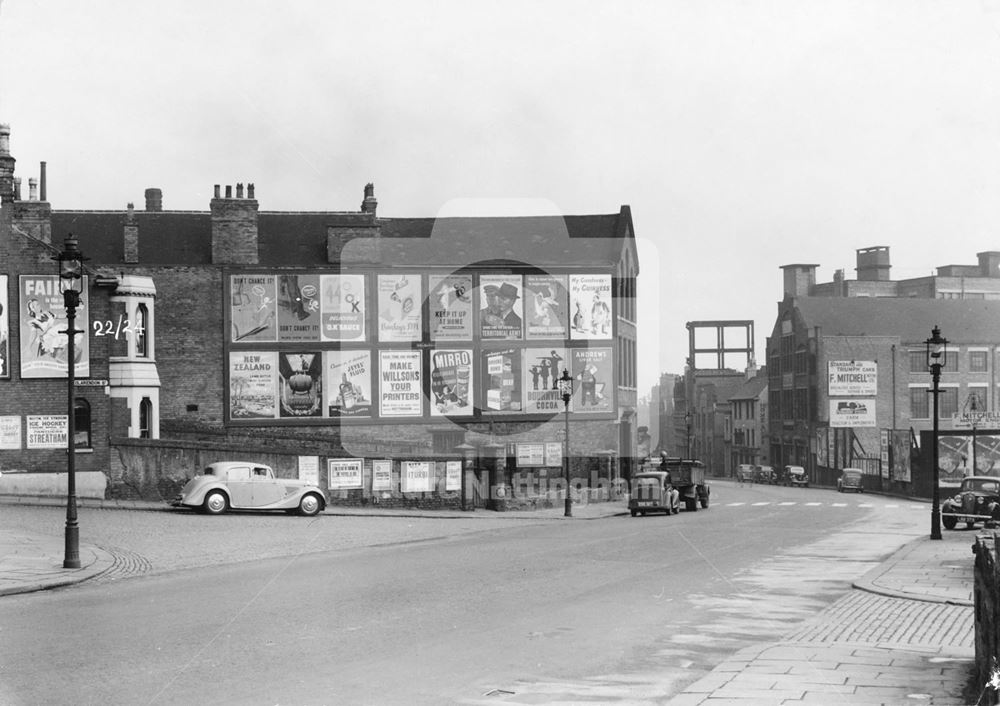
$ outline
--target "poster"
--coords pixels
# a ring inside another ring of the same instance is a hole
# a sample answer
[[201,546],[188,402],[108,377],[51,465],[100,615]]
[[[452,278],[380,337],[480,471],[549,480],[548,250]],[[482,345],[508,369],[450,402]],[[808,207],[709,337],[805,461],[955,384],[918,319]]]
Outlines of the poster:
[[10,343],[9,326],[10,316],[8,298],[8,280],[6,275],[0,275],[0,378],[6,378],[10,377]]
[[320,280],[318,275],[310,274],[284,274],[277,277],[277,298],[278,340],[282,342],[316,342],[320,340],[321,319],[320,308]]
[[410,492],[428,492],[433,491],[431,473],[431,466],[430,462],[422,462],[404,461],[401,465],[401,491],[405,493]]
[[298,479],[315,486],[319,485],[319,456],[298,456]]
[[525,275],[524,304],[527,339],[567,339],[568,305],[567,277],[563,276],[547,275],[530,275]]
[[328,490],[362,489],[362,477],[363,459],[329,459],[328,464]]
[[896,481],[911,482],[911,463],[912,459],[911,434],[910,430],[893,430],[891,434],[892,456],[892,466],[890,479]]
[[27,420],[27,449],[53,448],[68,448],[68,417],[64,415],[28,415]]
[[456,491],[461,490],[462,461],[446,461],[445,478],[445,491]]
[[419,341],[422,337],[421,315],[422,309],[421,278],[419,274],[410,273],[394,275],[378,275],[379,340],[388,342],[399,341]]
[[385,350],[379,352],[379,414],[383,417],[420,416],[422,411],[421,353],[417,351],[399,350]]
[[942,485],[959,485],[964,477],[971,475],[1000,475],[1000,435],[978,432],[975,436],[975,455],[972,446],[973,438],[972,434],[956,435],[940,433],[938,449],[939,459],[939,479]]
[[571,326],[571,339],[612,339],[611,295],[611,276],[603,274],[580,274],[569,276],[569,287]]
[[0,416],[0,449],[21,449],[22,440],[21,435],[21,416]]
[[877,361],[828,361],[828,390],[827,394],[831,397],[838,396],[861,396],[874,397],[877,393]]
[[238,342],[277,341],[276,312],[277,308],[276,275],[254,274],[252,275],[232,275],[230,280],[231,308],[230,314],[231,326],[231,341]]
[[473,399],[472,392],[474,383],[472,370],[473,354],[470,349],[450,349],[446,350],[433,350],[430,355],[431,367],[431,417],[466,415],[473,415]]
[[[58,275],[21,275],[20,280],[19,302],[20,336],[20,374],[22,378],[65,378],[68,374],[68,340],[64,298],[60,291]],[[88,278],[84,276],[80,304],[76,311],[74,326],[76,332],[74,340],[75,375],[81,377],[89,376],[89,309]]]
[[483,407],[485,411],[504,413],[521,413],[523,408],[522,393],[521,350],[511,349],[487,350],[482,351]]
[[841,400],[829,399],[829,427],[834,428],[865,427],[876,427],[875,399],[857,399]]
[[516,464],[518,468],[528,467],[545,466],[545,443],[518,443],[516,446]]
[[387,491],[391,490],[392,486],[391,482],[392,478],[392,462],[389,460],[372,460],[372,491]]
[[566,359],[566,350],[562,348],[529,348],[524,350],[524,376],[523,380],[524,400],[524,412],[529,413],[550,413],[563,411],[564,405],[558,386],[558,381],[564,369],[569,367],[569,363]]
[[571,403],[571,411],[581,413],[611,412],[613,408],[614,370],[612,364],[612,348],[572,349],[572,367],[571,371],[574,381],[574,391]]
[[325,356],[327,407],[327,416],[333,418],[343,417],[360,418],[367,418],[371,417],[372,401],[372,384],[371,353],[367,350],[326,351]]
[[330,341],[366,341],[365,317],[366,303],[365,275],[324,275],[320,276],[321,286],[321,315],[322,339]]
[[522,321],[523,303],[521,298],[522,280],[520,275],[485,275],[480,275],[480,310],[479,314],[480,338],[485,339],[518,340],[522,339]]
[[306,352],[286,353],[278,353],[279,361],[280,417],[287,418],[318,417],[322,416],[322,358],[320,352]]
[[230,418],[234,420],[255,419],[273,419],[278,416],[277,393],[276,383],[278,375],[277,352],[238,352],[230,351],[229,358]]
[[429,317],[430,339],[434,341],[471,340],[473,332],[472,313],[473,309],[472,294],[473,287],[472,276],[454,274],[446,276],[430,275],[429,280]]

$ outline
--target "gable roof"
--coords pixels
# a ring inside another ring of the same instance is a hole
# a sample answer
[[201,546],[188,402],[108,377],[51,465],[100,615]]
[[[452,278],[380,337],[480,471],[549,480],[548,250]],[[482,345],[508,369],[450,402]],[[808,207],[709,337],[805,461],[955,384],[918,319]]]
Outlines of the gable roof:
[[819,327],[821,335],[864,336],[898,336],[902,342],[922,342],[930,337],[932,327],[940,326],[942,335],[950,341],[969,343],[994,343],[1000,340],[1000,300],[967,300],[882,297],[858,298],[798,297],[791,300],[792,306],[796,307],[807,327]]

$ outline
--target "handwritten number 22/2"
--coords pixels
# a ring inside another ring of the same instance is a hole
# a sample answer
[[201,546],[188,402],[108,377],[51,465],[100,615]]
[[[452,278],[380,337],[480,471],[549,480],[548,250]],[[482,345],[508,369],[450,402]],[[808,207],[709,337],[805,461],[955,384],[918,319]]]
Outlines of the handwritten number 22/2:
[[110,320],[101,321],[96,319],[93,323],[93,326],[96,336],[113,336],[116,340],[123,334],[127,336],[133,334],[141,336],[143,332],[142,326],[137,325],[133,328],[130,324],[130,320],[119,317],[118,321],[114,322]]

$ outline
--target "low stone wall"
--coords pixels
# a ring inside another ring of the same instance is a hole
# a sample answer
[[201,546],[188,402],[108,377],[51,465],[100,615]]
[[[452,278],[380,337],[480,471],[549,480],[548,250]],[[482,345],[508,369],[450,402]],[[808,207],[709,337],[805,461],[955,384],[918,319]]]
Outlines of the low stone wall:
[[[17,472],[5,471],[0,474],[0,495],[29,496],[51,496],[66,497],[68,492],[68,474],[47,472]],[[81,498],[103,499],[106,497],[108,482],[104,473],[89,471],[74,471],[76,497]]]
[[975,675],[974,684],[987,685],[977,704],[981,706],[998,704],[998,689],[988,686],[992,683],[1000,665],[1000,563],[997,556],[997,542],[1000,532],[992,531],[990,533],[977,536],[973,549],[975,556],[974,589],[975,613]]

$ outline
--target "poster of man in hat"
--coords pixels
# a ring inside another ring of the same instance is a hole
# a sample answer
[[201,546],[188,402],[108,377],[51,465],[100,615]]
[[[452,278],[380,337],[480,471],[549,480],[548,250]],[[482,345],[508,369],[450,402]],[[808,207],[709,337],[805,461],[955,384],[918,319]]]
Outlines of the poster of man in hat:
[[522,336],[522,317],[523,305],[521,299],[522,281],[520,275],[481,275],[480,280],[480,325],[481,339],[521,340]]

